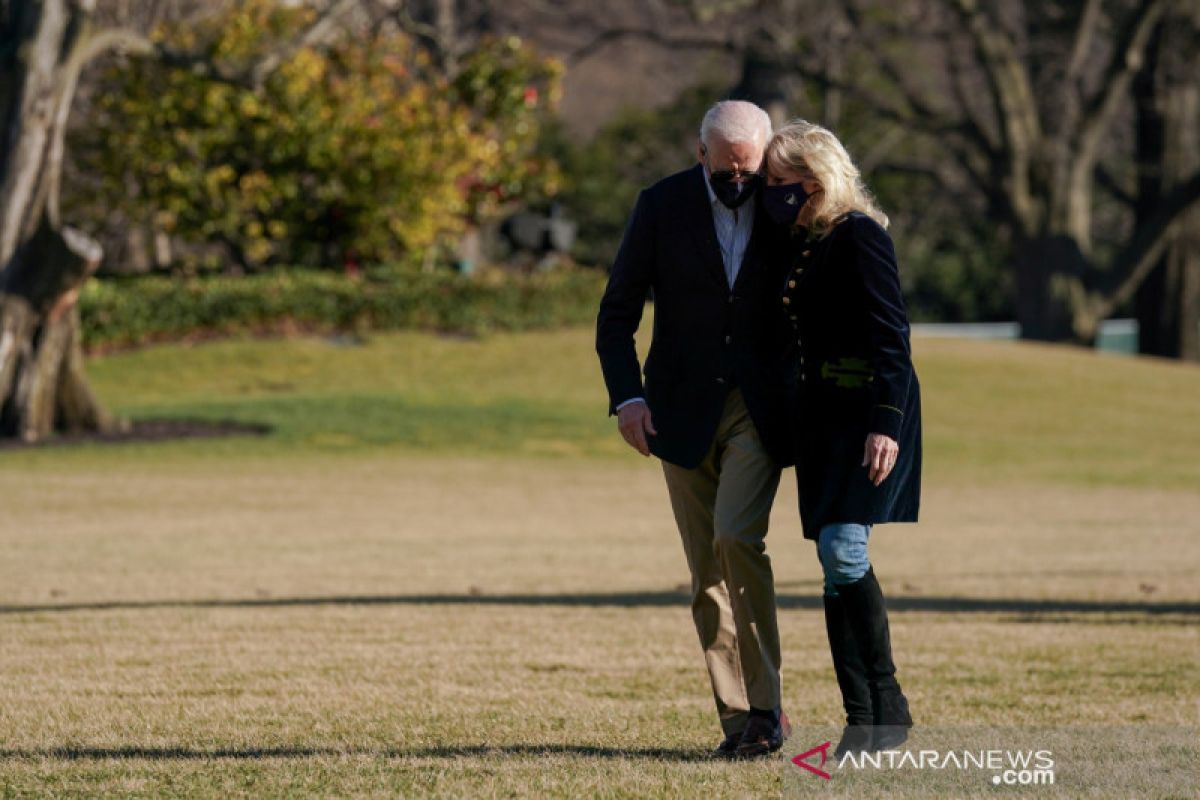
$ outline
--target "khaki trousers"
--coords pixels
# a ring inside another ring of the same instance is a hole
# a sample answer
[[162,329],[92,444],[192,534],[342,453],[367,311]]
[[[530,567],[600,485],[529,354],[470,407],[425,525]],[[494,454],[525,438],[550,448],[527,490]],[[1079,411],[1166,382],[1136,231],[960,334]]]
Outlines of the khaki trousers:
[[744,729],[750,707],[767,710],[780,706],[780,650],[772,570],[765,544],[769,514],[781,473],[764,448],[738,389],[729,392],[711,449],[697,468],[689,470],[663,461],[667,486],[691,575],[691,611],[704,654],[722,727],[727,734]]

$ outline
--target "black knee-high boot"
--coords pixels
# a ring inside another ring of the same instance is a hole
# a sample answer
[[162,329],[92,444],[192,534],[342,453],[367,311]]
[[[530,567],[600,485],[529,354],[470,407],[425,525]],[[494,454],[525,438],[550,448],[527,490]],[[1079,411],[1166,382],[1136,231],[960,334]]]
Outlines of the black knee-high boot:
[[850,584],[839,584],[836,589],[842,599],[847,619],[862,658],[872,702],[872,719],[875,727],[872,744],[874,749],[889,749],[907,740],[907,728],[913,725],[907,702],[895,677],[895,667],[892,655],[887,615],[882,591],[871,568],[864,577]]
[[824,605],[826,629],[835,672],[846,714],[846,726],[835,752],[836,758],[841,759],[846,752],[859,752],[871,749],[871,727],[874,723],[872,700],[866,673],[855,637],[850,627],[842,600],[839,596],[824,595]]

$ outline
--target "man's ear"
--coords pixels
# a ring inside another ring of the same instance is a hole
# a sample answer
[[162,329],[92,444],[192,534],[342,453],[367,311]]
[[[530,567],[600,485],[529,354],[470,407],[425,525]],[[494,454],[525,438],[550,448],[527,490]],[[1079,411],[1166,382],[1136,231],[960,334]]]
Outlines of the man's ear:
[[706,154],[706,149],[703,141],[698,139],[697,144],[697,158],[701,163],[704,161]]

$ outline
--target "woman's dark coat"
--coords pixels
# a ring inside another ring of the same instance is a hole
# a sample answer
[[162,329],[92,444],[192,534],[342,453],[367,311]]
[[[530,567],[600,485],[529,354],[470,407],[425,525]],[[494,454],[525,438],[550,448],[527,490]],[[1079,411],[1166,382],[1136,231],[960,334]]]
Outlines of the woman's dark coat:
[[[816,539],[822,527],[831,523],[874,523],[916,521],[919,507],[921,462],[921,420],[919,386],[911,361],[909,331],[892,241],[884,229],[868,216],[853,211],[820,240],[798,233],[793,239],[781,297],[784,328],[792,336],[783,377],[790,398],[802,524],[805,538]],[[897,439],[900,449],[894,470],[879,487],[873,486],[862,463],[866,436],[873,431]]]

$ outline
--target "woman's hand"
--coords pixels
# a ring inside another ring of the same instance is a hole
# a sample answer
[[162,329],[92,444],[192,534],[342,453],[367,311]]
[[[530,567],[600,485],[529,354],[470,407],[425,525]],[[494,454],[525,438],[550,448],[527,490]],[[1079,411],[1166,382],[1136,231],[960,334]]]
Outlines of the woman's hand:
[[894,467],[898,458],[899,448],[897,441],[883,434],[875,433],[869,433],[866,439],[862,466],[870,468],[868,477],[877,488],[886,479]]

